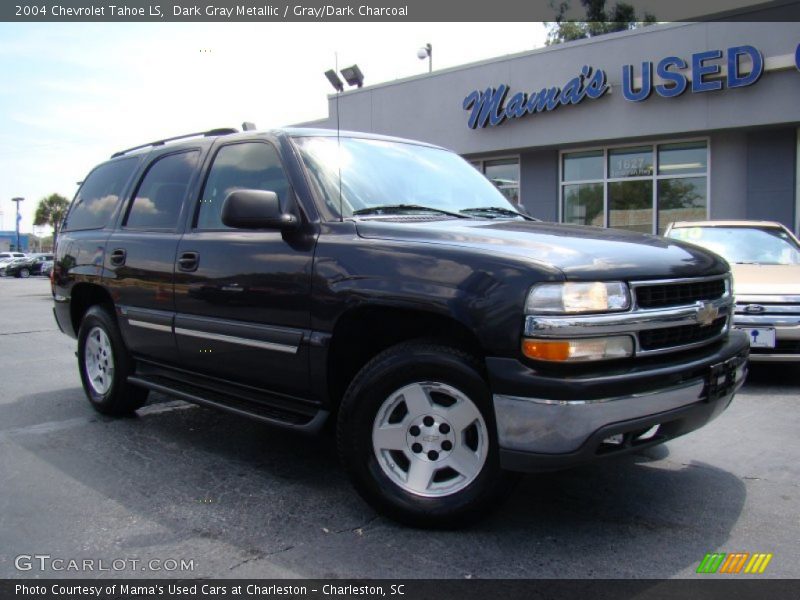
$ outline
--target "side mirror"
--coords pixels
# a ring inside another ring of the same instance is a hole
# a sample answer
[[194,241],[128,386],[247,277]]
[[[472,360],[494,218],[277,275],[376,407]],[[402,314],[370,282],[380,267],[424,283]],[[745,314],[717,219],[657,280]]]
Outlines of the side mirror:
[[297,216],[282,212],[276,192],[245,189],[231,192],[224,200],[221,213],[221,220],[226,226],[247,229],[289,229],[297,227],[298,221]]

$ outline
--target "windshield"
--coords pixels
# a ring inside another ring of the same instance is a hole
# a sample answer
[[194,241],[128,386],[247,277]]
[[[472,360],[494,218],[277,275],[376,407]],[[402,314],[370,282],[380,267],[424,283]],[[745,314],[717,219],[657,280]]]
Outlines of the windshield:
[[[424,211],[425,207],[451,213],[472,209],[498,208],[502,211],[513,211],[512,218],[519,212],[489,180],[459,156],[446,150],[408,143],[343,137],[338,142],[336,137],[297,137],[295,141],[309,174],[331,214],[337,218],[379,212],[372,210],[382,206],[401,207],[409,211]],[[341,212],[339,194],[339,173],[341,169]]]
[[768,264],[777,265],[800,264],[800,249],[788,233],[778,228],[717,227],[683,227],[670,230],[669,237],[696,244],[708,249],[722,256],[731,263],[746,264]]

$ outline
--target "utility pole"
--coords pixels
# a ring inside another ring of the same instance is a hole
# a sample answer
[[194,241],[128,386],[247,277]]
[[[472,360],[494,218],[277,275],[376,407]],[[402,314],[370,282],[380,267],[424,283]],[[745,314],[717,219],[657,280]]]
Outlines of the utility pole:
[[20,220],[19,207],[20,202],[24,201],[24,198],[20,197],[12,198],[12,202],[16,202],[16,216],[15,220],[16,242],[16,246],[15,250],[20,253],[20,243],[19,220]]

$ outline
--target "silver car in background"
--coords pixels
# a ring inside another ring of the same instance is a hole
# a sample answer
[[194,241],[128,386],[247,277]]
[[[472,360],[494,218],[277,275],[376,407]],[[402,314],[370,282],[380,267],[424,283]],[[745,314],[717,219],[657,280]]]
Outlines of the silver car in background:
[[731,265],[734,282],[733,289],[736,299],[734,326],[747,332],[751,346],[750,360],[779,362],[800,361],[800,242],[783,224],[767,221],[700,221],[696,222],[677,222],[670,225],[665,232],[666,237],[696,244],[723,256]]

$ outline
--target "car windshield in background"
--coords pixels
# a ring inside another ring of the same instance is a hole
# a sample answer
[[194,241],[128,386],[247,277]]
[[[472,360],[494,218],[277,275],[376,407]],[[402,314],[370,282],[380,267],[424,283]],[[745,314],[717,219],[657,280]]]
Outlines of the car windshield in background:
[[[408,143],[345,137],[295,137],[295,142],[313,182],[331,214],[337,217],[342,216],[411,213],[416,212],[423,214],[429,209],[429,214],[462,213],[466,216],[484,218],[524,218],[491,182],[458,155],[442,149]],[[341,171],[341,212],[339,175]]]
[[794,241],[786,232],[776,228],[720,227],[682,227],[673,229],[669,233],[669,237],[696,244],[708,249],[722,256],[731,263],[742,264],[770,264],[777,265],[800,264],[800,249]]

